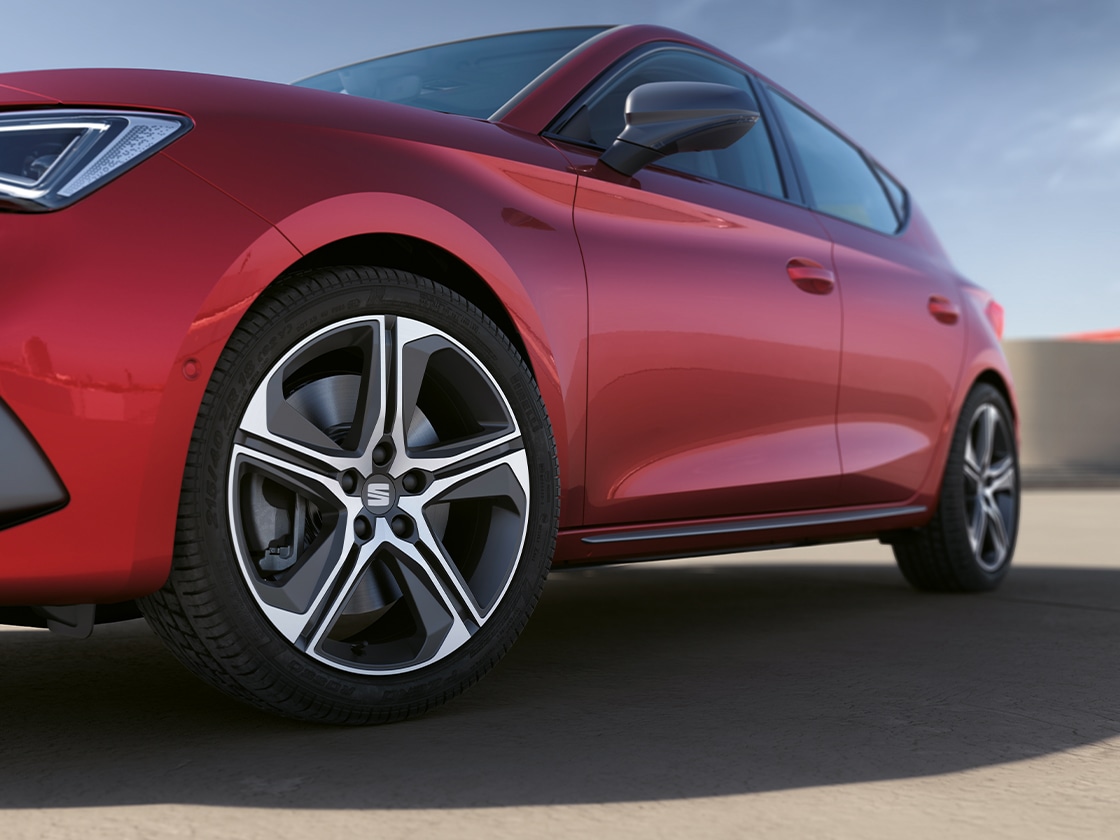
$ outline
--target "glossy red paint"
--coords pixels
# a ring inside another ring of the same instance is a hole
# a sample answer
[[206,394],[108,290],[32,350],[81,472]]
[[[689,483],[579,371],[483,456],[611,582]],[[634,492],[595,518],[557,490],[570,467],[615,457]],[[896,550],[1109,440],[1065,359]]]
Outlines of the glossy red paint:
[[[192,357],[206,375],[251,296],[222,311],[207,304],[216,282],[227,275],[256,292],[299,255],[266,223],[170,160],[158,157],[63,213],[36,215],[8,214],[1,218],[0,244],[5,254],[5,305],[0,313],[0,395],[35,436],[70,492],[71,503],[55,514],[0,532],[0,577],[4,602],[31,603],[118,600],[158,587],[166,575],[185,450],[207,376],[188,382],[181,373],[184,360]],[[258,263],[255,249],[270,244],[287,248],[288,261]]]
[[591,156],[572,147],[564,150],[583,171],[574,216],[587,271],[589,306],[588,489],[585,522],[590,525],[807,509],[837,504],[840,470],[835,431],[835,410],[840,361],[841,313],[839,297],[808,294],[781,277],[790,258],[830,262],[831,244],[811,213],[782,201],[647,170],[638,181],[623,185],[595,177]]
[[[821,215],[821,221],[835,241],[834,256],[844,308],[844,352],[837,420],[841,456],[844,466],[843,497],[850,505],[907,501],[927,473],[950,416],[949,408],[957,387],[965,339],[961,323],[945,324],[930,313],[929,300],[936,296],[959,308],[961,292],[950,267],[913,244],[910,232],[889,236]],[[915,231],[920,220],[910,220]]]
[[0,85],[0,101],[5,107],[12,106],[34,106],[55,105],[59,104],[56,100],[9,85]]
[[[649,167],[628,180],[595,169],[597,153],[539,136],[559,112],[610,64],[632,49],[658,41],[712,49],[678,32],[645,26],[616,29],[599,36],[495,121],[476,120],[306,89],[191,74],[116,70],[34,72],[0,76],[0,110],[52,105],[149,109],[187,115],[196,127],[168,148],[70,208],[50,214],[0,214],[4,306],[0,311],[0,394],[41,446],[71,493],[68,507],[0,532],[0,604],[113,602],[150,593],[167,578],[187,442],[214,364],[246,308],[276,279],[340,245],[380,266],[390,237],[482,284],[511,325],[537,379],[556,438],[562,491],[558,564],[724,551],[750,546],[857,538],[925,523],[932,515],[956,419],[972,384],[985,377],[1012,397],[1010,376],[982,298],[965,290],[917,210],[901,234],[884,235],[781,200]],[[956,324],[933,318],[928,304],[935,297],[961,312]],[[855,515],[841,522],[812,521],[839,510]],[[680,531],[650,536],[655,525]]]

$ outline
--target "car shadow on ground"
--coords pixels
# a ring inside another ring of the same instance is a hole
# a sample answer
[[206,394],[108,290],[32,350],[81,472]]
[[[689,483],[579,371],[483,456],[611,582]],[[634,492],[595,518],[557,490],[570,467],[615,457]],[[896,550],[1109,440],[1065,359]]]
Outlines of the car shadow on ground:
[[87,642],[75,642],[35,630],[0,632],[0,808],[41,808],[162,803],[334,809],[467,807],[634,801],[713,796],[944,773],[1045,755],[1105,739],[1119,732],[1120,570],[1017,568],[995,595],[936,596],[913,593],[887,564],[777,566],[706,560],[555,573],[522,640],[492,675],[457,700],[421,719],[391,726],[351,729],[305,725],[272,718],[227,700],[182,670],[140,621],[100,628]]

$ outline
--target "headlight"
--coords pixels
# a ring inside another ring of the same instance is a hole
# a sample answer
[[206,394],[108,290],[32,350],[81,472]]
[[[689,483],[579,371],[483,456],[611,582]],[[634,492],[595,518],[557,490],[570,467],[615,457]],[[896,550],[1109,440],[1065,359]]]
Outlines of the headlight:
[[0,208],[30,211],[57,210],[78,200],[157,152],[193,126],[186,117],[153,113],[82,110],[56,110],[0,114]]

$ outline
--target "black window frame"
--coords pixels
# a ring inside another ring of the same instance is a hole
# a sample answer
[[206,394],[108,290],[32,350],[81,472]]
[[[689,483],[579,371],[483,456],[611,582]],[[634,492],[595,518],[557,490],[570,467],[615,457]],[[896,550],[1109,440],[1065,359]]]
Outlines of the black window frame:
[[[875,160],[865,153],[864,154],[873,171],[882,183],[889,200],[894,208],[899,222],[898,234],[904,232],[910,220],[911,201],[908,190],[902,185],[900,181]],[[891,189],[892,185],[898,193],[897,199]]]
[[[896,238],[905,233],[910,221],[910,197],[905,187],[879,164],[858,144],[822,117],[791,95],[767,83],[761,83],[757,86],[762,90],[776,130],[771,134],[779,134],[788,157],[793,176],[796,180],[803,199],[802,205],[814,212],[881,235]],[[813,197],[807,174],[792,139],[792,134],[770,97],[781,97],[832,132],[854,149],[877,181],[896,220],[896,228],[892,231],[885,231],[818,208]],[[888,179],[901,192],[902,206],[898,204],[888,188],[884,179]]]

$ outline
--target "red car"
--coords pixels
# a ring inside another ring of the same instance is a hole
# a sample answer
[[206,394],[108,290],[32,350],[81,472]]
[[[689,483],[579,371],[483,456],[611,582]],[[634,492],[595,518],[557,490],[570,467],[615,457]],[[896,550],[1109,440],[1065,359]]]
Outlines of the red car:
[[141,612],[178,657],[206,680],[242,700],[295,718],[348,723],[387,721],[423,711],[471,685],[510,647],[534,607],[549,567],[872,538],[891,543],[905,578],[923,590],[991,590],[1006,573],[1015,546],[1019,501],[1015,398],[1000,344],[1002,308],[956,273],[904,188],[881,165],[794,97],[734,58],[676,31],[647,26],[529,31],[454,43],[363,62],[288,86],[204,75],[136,70],[70,70],[0,74],[0,621],[87,635],[93,623]]

